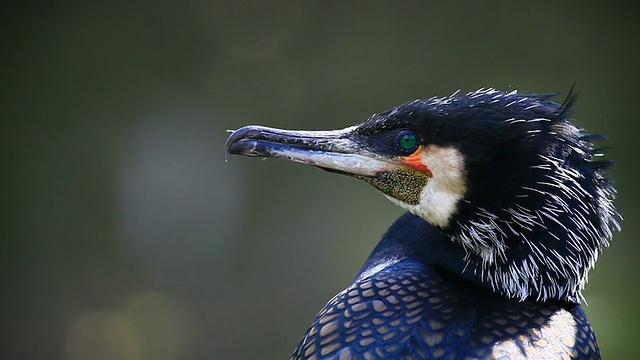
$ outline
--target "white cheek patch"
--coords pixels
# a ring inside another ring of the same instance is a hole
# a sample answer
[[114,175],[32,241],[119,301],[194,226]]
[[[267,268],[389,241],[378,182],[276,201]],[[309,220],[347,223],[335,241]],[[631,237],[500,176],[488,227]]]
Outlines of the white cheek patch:
[[429,180],[427,184],[421,192],[421,202],[417,205],[411,205],[389,197],[391,201],[411,212],[421,217],[433,225],[442,228],[447,226],[451,218],[456,211],[458,201],[463,198],[467,190],[467,186],[464,167],[464,159],[461,153],[456,149],[452,147],[440,147],[433,145],[429,145],[424,148],[421,155],[422,162],[427,166],[433,175]]

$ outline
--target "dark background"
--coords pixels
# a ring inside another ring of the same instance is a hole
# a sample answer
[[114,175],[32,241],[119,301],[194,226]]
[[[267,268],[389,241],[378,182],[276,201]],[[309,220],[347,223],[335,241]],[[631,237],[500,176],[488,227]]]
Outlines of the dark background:
[[364,2],[168,1],[45,3],[7,4],[1,14],[2,152],[2,213],[0,354],[2,358],[42,359],[286,359],[322,304],[349,283],[383,231],[402,212],[366,184],[308,167],[281,162],[234,157],[224,163],[225,130],[252,123],[297,129],[331,129],[349,126],[371,114],[409,100],[486,87],[566,93],[575,81],[581,94],[574,117],[590,131],[608,135],[619,192],[618,206],[626,220],[611,247],[602,255],[586,289],[587,311],[606,359],[631,358],[640,351],[640,283],[638,279],[637,162],[640,8],[637,3],[535,2]]

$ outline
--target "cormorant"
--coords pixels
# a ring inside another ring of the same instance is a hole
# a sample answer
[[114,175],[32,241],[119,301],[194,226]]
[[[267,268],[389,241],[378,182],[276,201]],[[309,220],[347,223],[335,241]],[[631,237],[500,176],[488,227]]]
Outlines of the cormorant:
[[360,270],[353,283],[329,301],[315,319],[293,353],[291,359],[598,359],[600,354],[595,335],[580,305],[588,272],[619,227],[614,204],[615,190],[607,173],[610,162],[599,158],[603,154],[592,142],[603,137],[589,134],[575,125],[570,115],[575,96],[572,91],[561,105],[550,100],[556,94],[532,94],[483,89],[472,92],[412,101],[372,116],[357,125],[334,131],[292,131],[250,125],[234,131],[225,144],[227,154],[277,158],[312,165],[329,171],[358,178],[374,186],[390,200],[408,211],[389,228]]

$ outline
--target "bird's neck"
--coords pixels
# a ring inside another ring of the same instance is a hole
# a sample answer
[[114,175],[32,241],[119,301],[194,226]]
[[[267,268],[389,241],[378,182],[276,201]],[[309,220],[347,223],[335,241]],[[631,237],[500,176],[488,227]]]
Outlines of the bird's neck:
[[396,220],[383,236],[361,268],[357,278],[366,276],[394,263],[401,261],[411,261],[421,263],[427,266],[438,267],[451,273],[458,277],[464,272],[464,260],[465,252],[462,247],[454,243],[446,233],[430,224],[421,218],[408,211]]
[[[360,272],[360,277],[398,261],[411,260],[420,262],[428,266],[442,269],[492,293],[522,301],[529,299],[540,301],[557,300],[574,303],[578,303],[581,297],[580,292],[587,279],[587,272],[594,264],[600,244],[592,244],[586,247],[581,243],[577,243],[577,237],[586,230],[568,229],[564,224],[571,220],[558,213],[556,218],[534,226],[527,226],[528,230],[508,228],[511,224],[494,224],[493,231],[505,236],[502,240],[508,245],[490,264],[481,255],[468,250],[461,246],[459,236],[469,236],[468,234],[452,233],[434,227],[418,216],[406,213],[394,223],[383,237],[363,266]],[[587,251],[576,256],[566,256],[565,252],[572,247],[577,251]],[[475,231],[479,237],[483,227],[476,229],[466,228],[466,231]],[[560,238],[555,234],[568,234],[566,238]],[[483,236],[499,236],[495,234],[483,234]],[[564,250],[558,250],[560,245]],[[461,231],[462,227],[455,229]],[[595,250],[583,250],[587,248]]]

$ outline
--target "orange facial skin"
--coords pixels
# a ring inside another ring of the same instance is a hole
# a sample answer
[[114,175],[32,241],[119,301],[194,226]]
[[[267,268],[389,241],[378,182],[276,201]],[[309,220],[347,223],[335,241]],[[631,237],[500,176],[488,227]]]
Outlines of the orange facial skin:
[[423,151],[423,146],[419,146],[411,155],[401,158],[402,162],[408,166],[417,170],[425,173],[430,176],[432,176],[431,172],[428,168],[422,161],[421,155]]

